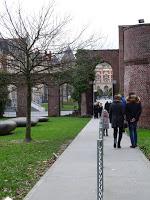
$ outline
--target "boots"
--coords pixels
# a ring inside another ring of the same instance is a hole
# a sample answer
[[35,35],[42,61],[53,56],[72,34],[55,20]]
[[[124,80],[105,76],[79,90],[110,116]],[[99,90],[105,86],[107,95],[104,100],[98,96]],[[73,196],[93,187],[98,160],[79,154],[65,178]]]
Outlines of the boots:
[[114,148],[116,148],[117,143],[117,139],[114,139]]
[[108,130],[106,128],[106,136],[108,136]]
[[120,141],[119,143],[118,141],[117,148],[121,148],[120,143]]

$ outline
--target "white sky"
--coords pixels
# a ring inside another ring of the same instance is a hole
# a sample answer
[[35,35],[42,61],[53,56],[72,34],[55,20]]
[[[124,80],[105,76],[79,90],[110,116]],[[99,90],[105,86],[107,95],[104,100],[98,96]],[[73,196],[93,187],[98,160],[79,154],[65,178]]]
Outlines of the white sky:
[[[89,34],[94,33],[98,35],[102,35],[108,40],[105,43],[103,48],[118,48],[118,25],[138,24],[138,19],[144,18],[146,23],[150,23],[150,0],[141,0],[143,1],[137,0],[98,0],[55,0],[58,13],[62,15],[71,15],[72,19],[72,23],[73,31],[79,30],[84,26],[89,24]],[[31,11],[39,9],[41,5],[46,4],[50,0],[20,0],[26,9]],[[13,4],[18,2],[19,0],[6,0],[8,4]],[[0,0],[1,3],[4,0]]]

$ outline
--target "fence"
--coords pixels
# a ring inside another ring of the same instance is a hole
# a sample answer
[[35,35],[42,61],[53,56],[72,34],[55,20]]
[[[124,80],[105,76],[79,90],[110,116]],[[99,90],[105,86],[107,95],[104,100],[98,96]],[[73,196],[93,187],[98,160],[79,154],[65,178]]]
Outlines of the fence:
[[100,117],[99,126],[99,139],[97,141],[97,200],[103,200],[103,193],[104,189],[103,184],[103,132],[102,121]]

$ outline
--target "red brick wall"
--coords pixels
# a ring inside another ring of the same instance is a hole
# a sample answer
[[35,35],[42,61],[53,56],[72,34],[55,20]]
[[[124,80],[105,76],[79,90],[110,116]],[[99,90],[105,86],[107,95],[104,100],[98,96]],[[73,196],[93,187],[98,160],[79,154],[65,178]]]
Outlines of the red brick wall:
[[125,96],[127,96],[129,92],[135,92],[141,99],[143,110],[139,124],[142,127],[146,128],[150,128],[150,24],[141,24],[137,25],[131,26],[125,29],[124,30],[124,72],[125,70],[124,77],[124,90]]
[[128,28],[124,30],[124,61],[126,62],[137,61],[141,60],[148,59],[150,58],[150,24],[138,24],[140,25],[131,26]]
[[145,64],[141,65],[136,65],[126,66],[125,69],[125,73],[124,80],[125,78],[124,84],[124,88],[125,96],[128,96],[128,93],[131,92],[135,92],[141,99],[141,101],[143,109],[139,125],[142,127],[146,128],[150,128],[150,64]]

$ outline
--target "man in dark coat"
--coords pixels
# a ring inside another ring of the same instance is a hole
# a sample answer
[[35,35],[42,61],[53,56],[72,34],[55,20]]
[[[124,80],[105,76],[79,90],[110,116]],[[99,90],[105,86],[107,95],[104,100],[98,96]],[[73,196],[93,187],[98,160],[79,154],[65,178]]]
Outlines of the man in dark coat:
[[99,103],[97,102],[95,102],[93,107],[94,117],[94,118],[98,118],[99,107]]
[[102,113],[103,108],[102,103],[99,103],[98,111],[99,115],[100,118]]
[[[110,122],[112,125],[113,130],[114,128],[114,147],[115,149],[117,145],[118,148],[121,148],[120,144],[121,142],[123,130],[124,122],[124,110],[121,100],[121,95],[115,95],[114,98],[114,100],[110,107],[109,118],[110,116]],[[117,135],[118,137],[118,143],[117,140]],[[119,132],[119,137],[118,135]]]
[[141,114],[142,110],[141,101],[140,103],[140,98],[135,95],[134,93],[130,93],[129,96],[128,98],[127,96],[127,101],[125,113],[126,115],[126,119],[128,122],[130,137],[131,142],[131,146],[129,147],[134,148],[137,146],[137,123],[139,120],[139,118]]

